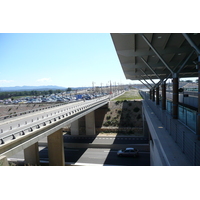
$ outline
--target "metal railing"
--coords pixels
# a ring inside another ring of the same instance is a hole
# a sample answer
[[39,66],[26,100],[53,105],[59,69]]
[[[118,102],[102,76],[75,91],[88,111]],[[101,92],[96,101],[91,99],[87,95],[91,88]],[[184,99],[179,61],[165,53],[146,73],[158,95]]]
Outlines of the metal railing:
[[163,110],[160,106],[155,104],[155,102],[151,101],[148,94],[142,91],[140,91],[140,93],[149,106],[156,115],[163,125],[176,144],[178,145],[181,150],[186,156],[189,161],[192,165],[200,165],[200,141],[198,141],[197,135],[188,127],[181,122],[181,121],[177,119],[173,119],[171,115],[167,111]]
[[39,108],[34,109],[30,110],[22,111],[23,112],[14,113],[9,115],[5,115],[0,117],[0,121],[11,118],[19,116],[26,114],[29,114],[30,113],[39,111],[55,107],[61,106],[69,103],[63,103],[61,104],[55,104],[50,106]]

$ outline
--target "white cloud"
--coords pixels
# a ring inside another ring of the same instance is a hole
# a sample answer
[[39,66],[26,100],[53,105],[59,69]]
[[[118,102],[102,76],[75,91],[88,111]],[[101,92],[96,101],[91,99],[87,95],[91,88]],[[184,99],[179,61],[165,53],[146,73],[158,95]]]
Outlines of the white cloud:
[[0,80],[0,83],[8,83],[15,82],[13,80]]
[[51,78],[40,78],[42,79],[38,79],[37,82],[52,82]]

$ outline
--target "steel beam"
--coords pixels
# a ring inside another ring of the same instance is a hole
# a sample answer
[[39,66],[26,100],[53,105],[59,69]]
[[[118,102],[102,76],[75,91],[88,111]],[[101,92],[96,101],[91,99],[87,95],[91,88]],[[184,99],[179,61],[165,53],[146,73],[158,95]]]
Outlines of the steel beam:
[[149,64],[141,57],[140,56],[141,59],[151,71],[155,74],[158,79],[160,79],[159,75],[155,72]]
[[160,84],[161,82],[162,84],[162,80],[161,80],[155,84],[155,86],[159,86]]
[[151,89],[148,85],[144,84],[141,80],[139,80],[143,85],[149,89]]
[[142,37],[145,41],[151,48],[158,57],[170,72],[173,74],[173,71],[171,69],[163,59],[162,57],[152,45],[146,37],[142,34],[141,35]]
[[[189,59],[195,51],[193,50],[188,56],[182,64],[181,66],[176,73],[179,74],[179,73],[183,68],[186,64]],[[170,75],[174,75],[170,73],[171,74],[168,74],[167,78],[165,78],[164,82],[166,82],[170,76]],[[179,64],[176,66],[174,70],[175,70],[175,72],[178,67],[180,63],[179,61]]]
[[[150,56],[155,55],[154,51],[150,49],[150,50],[145,51],[143,50],[137,49],[137,51],[136,51],[133,49],[129,50],[116,50],[116,51],[119,56],[121,55],[122,56],[131,57],[135,56],[133,57]],[[172,54],[185,53],[189,53],[190,51],[187,46],[185,47],[181,47],[177,49],[176,49],[172,47],[168,47],[163,49],[164,48],[157,48],[157,50],[161,55],[164,54]]]
[[140,76],[140,78],[144,80],[152,89],[154,87],[148,83],[145,79]]
[[178,71],[175,73],[178,73],[179,75],[179,73],[183,68],[186,64],[195,51],[194,49],[188,56],[182,64]]
[[188,42],[196,51],[199,56],[200,54],[200,50],[197,46],[191,39],[188,35],[189,34],[183,33],[182,34]]
[[139,68],[148,78],[152,81],[155,86],[156,83],[147,75],[149,74],[146,74],[143,70]]

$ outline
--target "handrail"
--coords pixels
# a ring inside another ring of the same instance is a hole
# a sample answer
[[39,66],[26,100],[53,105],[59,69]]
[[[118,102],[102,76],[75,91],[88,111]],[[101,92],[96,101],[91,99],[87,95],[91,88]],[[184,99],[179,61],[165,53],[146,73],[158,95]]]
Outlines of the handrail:
[[143,96],[144,100],[151,109],[153,112],[158,118],[165,128],[167,132],[172,138],[177,145],[185,155],[189,161],[192,165],[200,165],[200,156],[199,158],[200,152],[200,143],[198,139],[198,135],[194,134],[197,133],[193,130],[179,118],[180,119],[173,119],[173,117],[165,110],[161,110],[161,108],[149,99],[149,95],[147,93],[140,91],[140,94]]
[[64,105],[71,103],[74,103],[72,102],[67,102],[69,103],[55,104],[51,106],[41,108],[29,110],[21,112],[16,113],[9,115],[5,115],[0,117],[0,122],[2,119],[2,121],[7,119],[19,116],[30,113],[43,110],[56,107]]

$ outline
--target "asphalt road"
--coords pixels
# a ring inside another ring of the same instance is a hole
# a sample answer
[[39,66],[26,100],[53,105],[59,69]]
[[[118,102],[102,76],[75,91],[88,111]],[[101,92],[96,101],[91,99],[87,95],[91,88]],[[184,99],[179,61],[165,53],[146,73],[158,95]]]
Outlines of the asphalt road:
[[[148,152],[140,152],[139,156],[135,158],[131,157],[118,157],[117,154],[118,149],[100,148],[65,148],[65,157],[66,165],[77,165],[81,166],[86,165],[91,165],[112,166],[149,166],[150,164],[150,153]],[[49,149],[45,148],[40,152],[40,159],[44,161],[48,161],[48,150]]]
[[97,136],[99,137],[95,136],[72,136],[64,135],[64,143],[84,143],[101,144],[136,144],[148,144],[148,138],[139,137],[125,136]]
[[[140,138],[128,137],[122,137],[100,136],[64,136],[64,143],[65,159],[66,165],[72,165],[81,166],[89,165],[106,166],[150,166],[150,155],[148,141],[144,139]],[[41,165],[48,165],[48,150],[46,138],[39,143],[39,153],[40,157]],[[139,149],[139,157],[134,158],[132,157],[117,157],[117,151],[127,147],[134,147]],[[23,161],[24,157],[23,151],[22,151],[11,158],[8,159],[11,161],[17,161],[18,159],[18,164],[22,161],[21,165],[23,165]]]
[[[92,136],[86,137],[88,136],[64,136],[65,155],[65,159],[66,165],[90,165],[113,166],[150,166],[150,155],[148,143],[147,139],[128,137],[116,137],[100,136],[96,137]],[[117,157],[117,150],[127,147],[134,147],[139,149],[139,157],[134,158],[130,157]],[[44,149],[40,151],[40,159],[44,161],[48,161],[48,150],[45,146]]]

